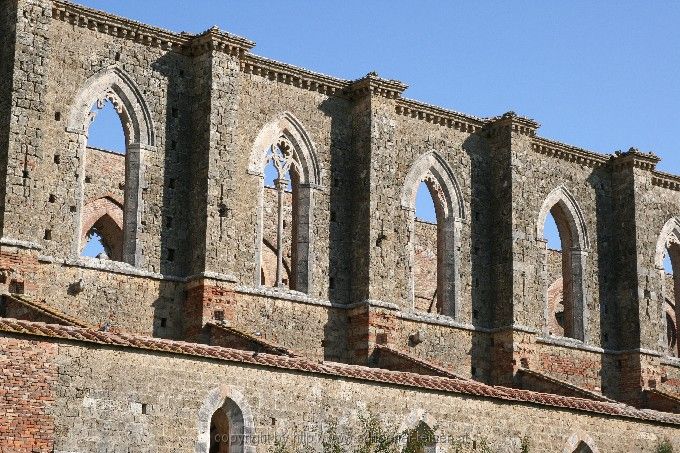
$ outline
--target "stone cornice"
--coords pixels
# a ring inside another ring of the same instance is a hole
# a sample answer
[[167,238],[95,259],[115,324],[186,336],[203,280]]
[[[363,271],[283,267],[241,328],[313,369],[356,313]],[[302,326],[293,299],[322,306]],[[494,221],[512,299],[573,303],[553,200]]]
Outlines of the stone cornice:
[[631,148],[626,152],[616,151],[610,158],[611,165],[616,169],[625,168],[637,168],[643,170],[654,171],[657,164],[660,160],[660,158],[651,152],[648,153],[642,152],[635,148]]
[[74,25],[125,39],[129,39],[151,47],[156,47],[181,53],[198,54],[214,50],[237,56],[242,56],[254,46],[253,42],[241,37],[220,31],[216,26],[198,35],[194,35],[186,33],[176,33],[160,28],[151,26],[121,17],[78,5],[62,0],[53,0],[52,7],[52,15],[54,19],[61,20]]
[[243,73],[256,75],[283,83],[329,95],[343,95],[345,91],[350,85],[349,81],[333,77],[255,55],[247,53],[241,61],[241,69]]
[[544,155],[591,167],[599,167],[606,164],[609,160],[608,156],[583,149],[562,143],[550,140],[540,137],[534,137],[531,146],[534,151]]
[[496,117],[490,118],[486,121],[487,126],[494,128],[503,128],[508,129],[512,132],[527,136],[534,137],[536,131],[540,126],[540,124],[534,120],[526,117],[518,116],[513,110]]
[[479,131],[485,123],[483,119],[453,111],[448,110],[435,106],[413,100],[400,98],[396,104],[396,113],[401,115],[452,128],[468,133],[473,133]]
[[185,34],[179,34],[160,28],[151,26],[110,14],[61,0],[52,0],[52,15],[54,19],[61,20],[77,26],[94,30],[114,36],[135,41],[150,46],[180,52],[186,51],[193,35]]
[[376,72],[371,72],[362,78],[354,81],[350,84],[347,90],[351,97],[362,97],[368,95],[382,97],[390,99],[398,99],[408,86],[399,81],[380,78]]
[[680,191],[680,176],[670,174],[654,170],[652,174],[652,183],[653,185],[671,190]]
[[208,30],[200,34],[195,36],[191,39],[190,46],[192,55],[199,55],[206,52],[215,51],[227,53],[234,56],[243,57],[245,53],[254,47],[255,43],[244,38],[221,31],[216,27],[213,27]]

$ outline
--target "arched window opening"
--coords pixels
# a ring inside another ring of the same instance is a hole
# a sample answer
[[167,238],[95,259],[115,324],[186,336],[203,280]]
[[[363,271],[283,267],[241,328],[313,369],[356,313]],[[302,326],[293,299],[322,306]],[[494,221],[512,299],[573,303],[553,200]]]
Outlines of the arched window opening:
[[126,136],[119,114],[113,104],[109,99],[102,101],[97,101],[92,108],[90,115],[93,121],[90,126],[88,133],[88,147],[95,148],[112,152],[119,154],[126,154],[127,144]]
[[219,408],[212,416],[210,426],[210,444],[209,453],[229,453],[230,443],[230,437],[229,420],[225,411],[224,408]]
[[438,279],[440,274],[439,270],[441,258],[438,253],[441,248],[438,244],[441,236],[435,203],[436,193],[433,197],[431,191],[436,186],[432,183],[428,184],[425,180],[420,182],[416,196],[414,229],[415,229],[413,278],[414,290],[414,306],[416,310],[434,313],[442,313],[442,301],[437,290],[440,283]]
[[108,214],[104,214],[87,230],[81,252],[81,256],[118,261],[122,259],[123,235],[122,230],[118,223]]
[[[118,261],[123,261],[123,231],[126,195],[126,157],[128,141],[128,135],[123,126],[120,107],[116,107],[110,98],[105,97],[96,101],[90,113],[91,122],[87,137],[87,153],[85,159],[85,181],[83,195],[85,199],[96,199],[95,201],[83,206],[81,213],[82,222],[81,227],[85,234],[85,240],[81,240],[81,256],[93,257]],[[115,199],[123,202],[113,201]],[[93,224],[93,219],[97,219]]]
[[300,181],[297,164],[294,159],[292,146],[288,141],[282,138],[276,144],[269,147],[266,154],[266,164],[264,169],[263,224],[262,243],[260,256],[261,278],[260,284],[273,287],[281,287],[297,290],[297,285],[298,247],[293,246],[298,244],[300,194],[299,187]]
[[582,440],[577,446],[573,453],[593,453],[592,449],[584,442]]
[[71,107],[66,128],[74,142],[78,143],[81,164],[76,173],[82,176],[77,189],[82,208],[78,219],[79,227],[75,232],[72,250],[76,255],[82,251],[85,237],[91,226],[91,219],[84,209],[88,201],[106,197],[121,201],[120,206],[125,218],[120,224],[124,236],[121,260],[136,266],[141,265],[144,255],[141,249],[143,243],[139,239],[143,224],[142,218],[144,199],[142,195],[142,186],[147,154],[155,148],[155,134],[150,112],[142,93],[133,80],[122,68],[115,66],[102,69],[87,80],[77,95]]
[[582,216],[573,198],[564,187],[560,187],[549,195],[540,212],[538,236],[544,243],[544,287],[546,299],[546,329],[548,333],[557,336],[572,338],[583,341],[585,336],[585,321],[584,317],[585,295],[583,276],[588,241]]
[[[268,286],[286,288],[305,293],[315,293],[315,288],[311,287],[314,258],[313,239],[314,195],[321,186],[321,169],[318,162],[313,141],[301,123],[289,112],[283,112],[262,127],[253,144],[248,164],[248,173],[259,177],[258,206],[256,227],[254,282],[261,284],[263,280],[262,257],[267,253],[265,239],[270,242],[277,257],[274,280],[263,278]],[[284,282],[286,260],[290,270],[288,281]]]
[[212,414],[210,419],[209,434],[209,443],[207,451],[210,453],[240,453],[244,452],[246,443],[244,417],[242,410],[235,402],[227,398],[222,406],[216,409]]
[[91,229],[87,236],[87,242],[80,256],[102,259],[108,259],[111,254],[110,249],[105,243],[101,235],[95,230]]
[[547,266],[548,280],[550,284],[548,288],[548,309],[549,317],[548,322],[550,333],[559,336],[565,336],[565,315],[564,292],[564,265],[561,240],[558,227],[551,211],[546,217],[544,229],[544,238],[546,242],[547,250]]
[[427,311],[457,318],[460,312],[459,296],[460,278],[458,265],[460,245],[459,246],[461,224],[464,214],[460,189],[447,162],[436,151],[430,151],[419,157],[414,163],[405,178],[401,196],[401,206],[406,216],[406,265],[404,269],[408,279],[407,296],[412,308],[421,311]]
[[674,240],[669,242],[664,252],[663,262],[664,272],[663,290],[664,306],[664,313],[661,315],[665,318],[667,346],[669,355],[676,357],[680,357],[680,346],[678,342],[679,333],[678,328],[678,298],[680,294],[680,244]]
[[436,453],[436,441],[434,433],[430,427],[425,422],[421,421],[416,427],[409,431],[405,448],[403,450],[404,453]]

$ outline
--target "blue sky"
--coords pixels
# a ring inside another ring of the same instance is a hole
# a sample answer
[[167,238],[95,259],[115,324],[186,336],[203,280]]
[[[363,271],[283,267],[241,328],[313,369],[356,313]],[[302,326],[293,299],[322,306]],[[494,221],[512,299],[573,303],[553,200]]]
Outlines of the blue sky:
[[657,153],[662,159],[659,169],[680,174],[680,2],[664,0],[649,2],[628,0],[576,1],[464,1],[344,0],[340,2],[301,0],[244,0],[210,1],[148,0],[142,1],[80,0],[79,3],[175,31],[200,32],[214,25],[257,42],[253,53],[339,77],[354,80],[375,69],[382,77],[397,79],[411,86],[404,96],[477,116],[493,116],[512,110],[541,122],[540,135],[596,151],[608,153],[633,146]]

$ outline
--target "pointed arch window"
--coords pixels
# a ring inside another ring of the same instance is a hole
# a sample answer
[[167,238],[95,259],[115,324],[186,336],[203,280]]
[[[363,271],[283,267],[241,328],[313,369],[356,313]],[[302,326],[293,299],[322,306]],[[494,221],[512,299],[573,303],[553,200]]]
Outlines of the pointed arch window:
[[661,319],[660,325],[664,327],[660,333],[662,346],[668,355],[674,357],[680,357],[680,327],[677,323],[680,319],[680,308],[678,302],[680,298],[680,220],[672,218],[665,225],[658,239],[655,263],[660,277],[661,297]]
[[263,127],[256,139],[252,149],[248,172],[259,178],[259,193],[256,229],[255,284],[288,289],[306,293],[311,293],[313,250],[312,232],[315,191],[320,188],[320,171],[314,147],[309,136],[301,124],[292,114],[285,112]]
[[[565,187],[561,186],[556,189],[546,198],[539,215],[537,239],[542,241],[544,249],[543,281],[545,298],[545,329],[549,334],[585,341],[585,315],[586,297],[584,279],[584,269],[587,256],[588,240],[582,214],[573,197]],[[546,225],[554,224],[558,238],[546,236]],[[556,246],[550,247],[550,241],[558,239]]]
[[416,427],[408,431],[407,435],[406,444],[403,450],[406,453],[436,453],[437,450],[436,439],[434,432],[424,421],[420,421]]
[[[272,216],[264,224],[270,227],[264,232],[261,259],[261,266],[263,277],[261,284],[270,286],[296,289],[297,251],[293,245],[298,243],[297,233],[299,197],[299,180],[297,166],[292,154],[292,146],[285,138],[281,138],[277,143],[270,146],[267,150],[265,160],[266,164],[265,169],[265,201],[267,213]],[[272,262],[270,250],[273,252],[275,260]]]
[[[144,184],[145,152],[153,150],[155,145],[154,130],[149,111],[143,96],[130,77],[121,68],[113,67],[101,71],[88,80],[76,98],[70,113],[66,132],[73,134],[73,141],[80,148],[79,155],[86,155],[92,123],[103,108],[105,114],[115,110],[122,126],[124,146],[111,151],[125,156],[121,171],[123,178],[114,185],[123,187],[121,207],[123,214],[120,225],[122,232],[122,241],[120,260],[133,265],[141,265],[140,232],[142,223],[143,201],[141,190]],[[96,175],[87,174],[98,169],[87,169],[87,158],[80,159],[81,167],[77,173],[83,178],[79,195],[81,203],[79,211],[78,232],[75,236],[73,250],[80,255],[92,225],[85,225],[93,219],[86,218],[85,207],[90,196],[87,185],[96,179]],[[99,230],[98,233],[105,241],[109,240]],[[102,179],[111,175],[101,175]],[[109,244],[110,249],[116,248]]]
[[[460,232],[460,227],[463,214],[460,190],[447,163],[436,152],[429,152],[420,157],[409,170],[404,184],[401,201],[402,207],[407,213],[407,224],[408,234],[407,255],[408,291],[411,307],[417,310],[434,312],[456,318],[459,314],[460,306],[458,302],[459,276],[458,267]],[[419,189],[426,190],[433,203],[434,217],[430,213],[429,218],[437,221],[433,229],[416,221],[416,202]],[[432,270],[423,269],[429,266]]]

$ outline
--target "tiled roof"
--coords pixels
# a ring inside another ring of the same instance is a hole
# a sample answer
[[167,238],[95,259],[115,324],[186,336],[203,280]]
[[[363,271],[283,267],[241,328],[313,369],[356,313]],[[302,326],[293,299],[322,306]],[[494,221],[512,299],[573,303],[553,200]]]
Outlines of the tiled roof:
[[577,386],[549,376],[534,370],[519,368],[516,373],[528,375],[536,379],[549,384],[553,387],[562,388],[565,392],[576,394],[584,398],[594,399],[598,401],[603,401],[614,402],[614,401],[598,393]]
[[25,295],[13,294],[3,294],[3,296],[14,302],[22,305],[43,315],[53,319],[58,323],[62,323],[68,325],[86,328],[92,328],[92,326],[77,318],[68,315],[52,307],[43,301],[27,297]]
[[478,382],[423,375],[329,362],[319,362],[297,357],[289,357],[250,352],[221,347],[154,338],[122,333],[103,332],[85,328],[34,322],[5,318],[0,318],[0,332],[86,342],[115,346],[210,358],[227,361],[355,379],[419,388],[443,392],[470,395],[514,402],[521,402],[637,419],[669,424],[680,425],[680,416],[668,413],[649,410],[640,410],[618,403],[597,401],[487,385]]
[[280,355],[285,355],[291,357],[300,357],[300,355],[289,349],[274,342],[253,334],[251,334],[223,323],[208,322],[206,325],[210,328],[221,330],[228,334],[237,336],[260,346],[269,353]]
[[456,374],[447,368],[429,361],[419,358],[398,349],[385,345],[376,345],[375,348],[379,351],[394,355],[408,362],[410,362],[421,368],[431,371],[433,375],[446,377],[454,379],[470,381],[468,379]]

